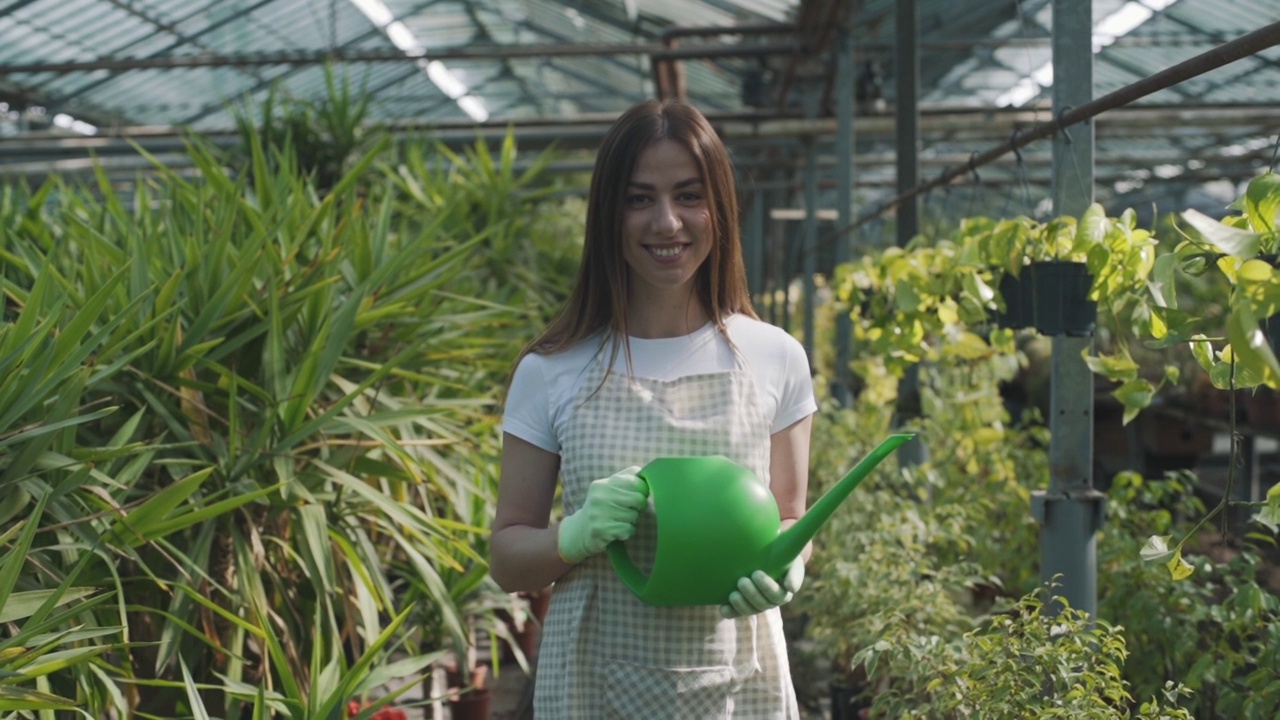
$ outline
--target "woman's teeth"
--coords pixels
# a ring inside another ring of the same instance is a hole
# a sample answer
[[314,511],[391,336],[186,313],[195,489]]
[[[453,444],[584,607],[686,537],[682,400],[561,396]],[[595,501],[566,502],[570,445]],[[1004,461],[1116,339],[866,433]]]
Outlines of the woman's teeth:
[[679,254],[683,251],[685,246],[681,245],[682,246],[668,247],[650,247],[649,251],[656,256],[660,258],[670,258]]

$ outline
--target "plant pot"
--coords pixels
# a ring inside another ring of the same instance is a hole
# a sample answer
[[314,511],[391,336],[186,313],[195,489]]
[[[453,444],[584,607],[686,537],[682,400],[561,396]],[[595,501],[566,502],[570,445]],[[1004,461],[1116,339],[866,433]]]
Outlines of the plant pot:
[[1031,327],[1033,323],[1033,303],[1030,290],[1030,283],[1026,281],[1025,268],[1024,275],[1020,277],[1007,272],[1002,273],[998,286],[998,291],[1005,305],[1005,310],[996,314],[995,319],[998,326],[1010,329],[1019,329]]
[[1246,416],[1249,423],[1259,429],[1272,430],[1280,426],[1280,394],[1268,387],[1263,386],[1255,389],[1244,397]]
[[489,670],[487,665],[479,664],[471,671],[469,681],[463,679],[457,666],[449,667],[446,674],[451,691],[461,689],[463,693],[447,701],[452,720],[488,720],[490,711],[491,693],[488,686]]
[[491,693],[487,688],[469,691],[447,702],[451,720],[489,720],[490,715]]
[[[1280,359],[1280,314],[1267,317],[1260,321],[1261,328],[1273,353]],[[1275,254],[1259,254],[1256,259],[1264,261],[1276,269],[1280,269],[1280,257]]]
[[1162,413],[1156,408],[1151,408],[1151,412],[1143,412],[1138,419],[1138,432],[1140,441],[1147,452],[1157,455],[1185,455],[1194,456],[1207,453],[1212,449],[1213,432],[1206,426],[1189,423]]
[[831,715],[831,720],[860,720],[868,716],[868,712],[871,706],[870,700],[860,696],[868,689],[864,686],[858,685],[847,685],[832,683],[830,687]]
[[1042,261],[1030,264],[1026,269],[1031,283],[1034,308],[1034,328],[1043,335],[1088,336],[1092,334],[1096,321],[1096,302],[1088,298],[1093,280],[1084,262]]
[[[517,623],[510,613],[499,609],[497,616],[510,630],[513,638],[526,659],[532,661],[537,651],[540,639],[541,629],[548,611],[552,590],[548,587],[536,591],[517,593],[528,603],[528,613],[523,622]],[[514,661],[515,657],[510,646],[505,643],[501,657],[505,661]]]

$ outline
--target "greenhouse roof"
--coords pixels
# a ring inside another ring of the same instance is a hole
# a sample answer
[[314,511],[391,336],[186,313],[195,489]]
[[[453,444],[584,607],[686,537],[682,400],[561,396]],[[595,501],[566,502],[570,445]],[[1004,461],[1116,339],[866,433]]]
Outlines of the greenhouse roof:
[[[283,0],[0,0],[0,172],[14,175],[94,146],[101,155],[113,153],[112,137],[131,136],[149,142],[185,127],[213,135],[233,130],[235,107],[258,107],[273,87],[300,99],[325,95],[327,67],[371,98],[369,120],[387,125],[475,134],[475,127],[515,128],[529,139],[596,139],[609,119],[638,99],[683,93],[719,123],[747,122],[752,138],[738,153],[763,164],[797,157],[777,146],[815,131],[790,132],[796,121],[832,118],[836,27],[848,21],[857,58],[859,185],[892,188],[895,17],[900,0]],[[1051,120],[1051,0],[918,0],[922,172],[929,174],[1007,139],[1015,129]],[[1243,179],[1269,161],[1280,119],[1280,48],[1272,47],[1098,117],[1098,179],[1117,195],[1139,192],[1148,177]],[[1095,97],[1104,95],[1280,19],[1280,0],[1093,0]],[[1005,163],[982,174],[990,182],[1044,184],[1047,143],[1026,149],[1022,164]],[[830,153],[830,131],[816,137]],[[100,144],[72,142],[90,136]]]

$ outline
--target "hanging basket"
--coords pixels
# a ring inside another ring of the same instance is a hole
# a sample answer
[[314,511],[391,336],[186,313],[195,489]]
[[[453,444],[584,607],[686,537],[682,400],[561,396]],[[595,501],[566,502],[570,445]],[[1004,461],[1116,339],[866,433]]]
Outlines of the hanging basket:
[[1025,269],[1032,288],[1034,327],[1039,333],[1050,336],[1063,335],[1084,337],[1092,334],[1096,323],[1096,302],[1088,298],[1093,279],[1084,263],[1059,261],[1042,261],[1032,263]]
[[1011,329],[1021,329],[1033,326],[1033,304],[1030,284],[1027,280],[1026,270],[1024,267],[1024,274],[1020,277],[1007,272],[1002,274],[998,286],[998,291],[1006,308],[996,314],[995,321],[999,327]]

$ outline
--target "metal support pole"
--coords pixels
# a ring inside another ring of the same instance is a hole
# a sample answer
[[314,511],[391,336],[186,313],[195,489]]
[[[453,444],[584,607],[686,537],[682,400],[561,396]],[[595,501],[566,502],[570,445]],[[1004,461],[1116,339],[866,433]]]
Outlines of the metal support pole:
[[818,242],[817,231],[818,155],[816,138],[805,138],[805,151],[806,155],[804,172],[805,214],[801,265],[803,277],[803,343],[812,371],[814,364],[816,343],[815,338],[815,277],[817,270]]
[[[920,68],[917,0],[897,0],[895,19],[896,39],[895,64],[896,96],[895,109],[897,152],[897,188],[899,193],[906,193],[919,184],[920,117],[918,100]],[[907,369],[899,387],[898,407],[900,420],[917,417],[920,411],[919,388],[919,365],[913,365]],[[904,247],[920,230],[920,206],[918,196],[913,196],[900,203],[897,208],[896,244]],[[917,465],[928,460],[928,450],[918,436],[898,450],[899,463],[904,466]]]
[[[792,258],[795,245],[784,231],[782,223],[771,221],[770,225],[776,261],[775,272],[775,316],[773,323],[789,331],[791,330],[791,317],[789,301],[790,293],[790,281],[793,276],[793,267]],[[790,205],[792,191],[782,191],[780,195],[781,204],[785,206]]]
[[[920,125],[918,96],[920,69],[917,0],[897,0],[895,20],[896,38],[895,65],[896,96],[895,111],[897,142],[897,188],[899,193],[906,193],[919,184],[919,131]],[[901,201],[897,207],[897,244],[902,247],[919,232],[919,204],[917,195]]]
[[[849,18],[843,18],[837,39],[836,108],[838,127],[835,142],[837,185],[836,204],[838,226],[843,226],[851,222],[853,209],[854,139],[855,98],[854,93],[854,42]],[[834,379],[832,390],[834,398],[842,407],[849,407],[852,403],[851,339],[852,334],[851,319],[847,313],[841,311],[835,318],[836,344]],[[852,260],[852,238],[838,237],[836,241],[835,260],[837,267]]]
[[751,193],[750,207],[744,234],[743,252],[745,260],[749,293],[754,297],[759,296],[765,288],[764,277],[764,220],[766,211],[767,191],[756,188]]
[[[1096,617],[1097,607],[1096,572],[1096,533],[1103,521],[1105,496],[1092,487],[1094,406],[1093,377],[1081,354],[1092,349],[1092,336],[1072,337],[1061,335],[1052,337],[1050,417],[1050,488],[1033,494],[1033,513],[1041,525],[1041,581],[1061,583],[1053,593],[1066,599],[1070,606]],[[1092,1],[1053,3],[1053,105],[1056,118],[1072,107],[1091,102],[1093,94]],[[1054,140],[1054,211],[1056,215],[1081,215],[1093,200],[1093,122],[1085,122],[1058,133]]]

